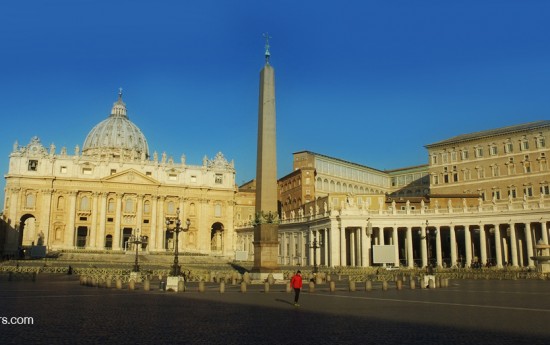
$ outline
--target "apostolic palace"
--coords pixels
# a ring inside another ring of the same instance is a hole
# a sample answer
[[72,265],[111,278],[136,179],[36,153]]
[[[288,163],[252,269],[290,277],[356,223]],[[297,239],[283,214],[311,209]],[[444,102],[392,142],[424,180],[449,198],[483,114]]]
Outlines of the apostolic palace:
[[[382,170],[308,151],[295,152],[293,156],[293,170],[278,180],[279,265],[361,266],[382,265],[424,268],[430,263],[440,267],[467,267],[478,265],[532,267],[537,244],[548,244],[550,213],[550,172],[547,159],[550,151],[546,143],[550,137],[550,121],[540,121],[460,135],[427,145],[426,164],[394,170]],[[177,159],[155,152],[151,154],[144,133],[130,120],[121,91],[109,114],[90,130],[81,147],[68,148],[45,147],[37,136],[24,145],[14,144],[9,160],[0,235],[0,255],[16,255],[22,250],[42,245],[47,251],[123,252],[131,249],[130,238],[138,234],[144,238],[139,248],[143,255],[174,251],[174,228],[177,220],[182,219],[184,230],[178,240],[181,253],[224,256],[230,259],[252,261],[254,256],[254,226],[258,220],[255,210],[255,180],[236,187],[234,165],[221,152],[197,164],[186,161],[185,154]]]

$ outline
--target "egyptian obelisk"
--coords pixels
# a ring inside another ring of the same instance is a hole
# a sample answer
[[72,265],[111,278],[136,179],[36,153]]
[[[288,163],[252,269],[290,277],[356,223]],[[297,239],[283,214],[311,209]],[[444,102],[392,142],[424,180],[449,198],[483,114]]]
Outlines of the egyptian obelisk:
[[253,279],[265,279],[272,273],[275,279],[282,279],[282,273],[279,269],[278,260],[278,251],[279,247],[278,236],[278,222],[279,224],[277,197],[276,135],[275,87],[274,70],[269,61],[270,57],[269,46],[269,35],[263,34],[266,39],[265,54],[265,65],[260,73],[260,84],[258,118],[257,166],[256,173],[256,194],[254,238],[254,264],[251,273]]

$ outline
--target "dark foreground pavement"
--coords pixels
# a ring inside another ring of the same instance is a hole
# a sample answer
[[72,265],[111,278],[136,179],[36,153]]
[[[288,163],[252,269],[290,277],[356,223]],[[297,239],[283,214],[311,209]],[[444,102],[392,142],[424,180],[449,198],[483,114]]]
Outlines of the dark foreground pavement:
[[[0,280],[0,344],[158,344],[171,343],[194,344],[359,344],[550,344],[550,281],[454,281],[449,288],[382,291],[378,285],[373,291],[347,292],[343,283],[335,293],[330,293],[326,286],[319,286],[315,293],[302,292],[299,308],[292,305],[293,295],[286,293],[283,285],[273,286],[267,294],[261,285],[250,287],[248,293],[241,293],[236,286],[226,286],[226,293],[220,294],[216,285],[209,285],[206,293],[198,293],[194,284],[190,284],[187,293],[136,290],[132,291],[81,286],[74,276],[41,276],[36,282]],[[20,325],[1,324],[13,317],[32,317],[34,324]]]

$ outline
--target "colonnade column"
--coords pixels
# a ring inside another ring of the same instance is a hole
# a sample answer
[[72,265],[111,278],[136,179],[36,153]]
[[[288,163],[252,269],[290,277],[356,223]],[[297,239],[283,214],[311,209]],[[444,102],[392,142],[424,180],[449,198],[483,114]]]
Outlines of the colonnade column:
[[338,251],[340,247],[339,242],[339,230],[338,225],[336,221],[330,221],[329,237],[328,235],[329,241],[329,247],[330,251],[329,262],[329,266],[331,267],[340,266],[340,255],[339,251]]
[[398,230],[398,229],[397,225],[393,227],[392,236],[394,246],[395,256],[394,266],[396,267],[400,267],[399,250]]
[[533,254],[534,256],[533,245],[532,235],[531,224],[529,223],[525,223],[525,229],[526,245],[527,249],[528,265],[530,267],[534,267],[534,262],[532,258]]
[[327,266],[328,268],[329,264],[329,240],[328,233],[329,229],[327,228],[326,227],[323,231],[323,242],[324,258],[323,265]]
[[[548,240],[549,240],[547,225],[546,221],[541,221],[541,228],[543,244],[549,245],[548,244]],[[543,251],[543,255],[548,255],[548,249],[544,249]]]
[[512,260],[512,264],[514,267],[518,267],[518,261],[517,242],[516,237],[515,224],[511,222],[510,225],[510,241]]
[[485,227],[484,225],[480,225],[480,230],[479,228],[480,234],[480,246],[481,260],[481,264],[484,265],[487,263],[487,253],[486,234]]
[[368,267],[368,253],[367,240],[366,227],[362,226],[360,229],[361,250],[361,266],[364,267]]
[[457,248],[456,235],[456,231],[455,226],[451,225],[449,228],[450,234],[450,246],[451,254],[450,252],[451,262],[451,267],[453,267],[456,263],[457,265]]
[[437,227],[436,230],[436,257],[437,267],[442,267],[442,253],[441,234],[441,227]]
[[98,198],[99,194],[97,192],[93,192],[92,195],[92,203],[91,226],[89,236],[90,241],[88,245],[92,248],[97,248],[97,221],[98,215],[97,217],[98,207]]
[[147,246],[148,250],[151,251],[151,250],[156,251],[157,247],[156,246],[156,241],[157,237],[156,237],[158,229],[157,228],[157,209],[158,201],[157,203],[158,197],[156,196],[152,196],[151,215],[151,225],[150,229],[149,242]]
[[350,237],[349,235],[350,241],[350,266],[356,266],[356,259],[355,261],[356,256],[356,252],[355,233],[355,229],[352,229],[350,232]]
[[496,260],[496,264],[497,268],[501,268],[503,267],[502,260],[501,237],[500,232],[500,228],[498,224],[496,224],[494,229],[495,243]]
[[427,244],[426,230],[426,226],[422,225],[421,228],[421,253],[422,263],[422,267],[426,267],[428,264]]
[[341,252],[340,260],[340,266],[347,266],[347,260],[346,241],[346,237],[345,235],[346,229],[344,225],[342,225],[340,229],[340,254]]
[[470,228],[467,224],[464,229],[465,233],[465,247],[466,245],[465,252],[466,256],[465,261],[466,261],[464,267],[471,267],[472,257],[472,244]]
[[412,227],[407,227],[406,230],[406,236],[407,256],[407,264],[408,268],[413,268],[414,266],[414,260],[412,231]]

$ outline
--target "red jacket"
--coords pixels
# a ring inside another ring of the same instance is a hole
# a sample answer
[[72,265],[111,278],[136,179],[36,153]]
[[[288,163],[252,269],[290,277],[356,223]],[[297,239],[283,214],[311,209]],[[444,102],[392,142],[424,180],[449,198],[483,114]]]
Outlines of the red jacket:
[[290,284],[292,288],[302,288],[302,278],[300,274],[295,274],[291,279]]

